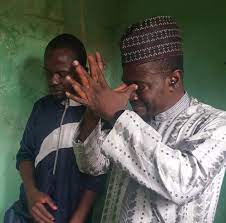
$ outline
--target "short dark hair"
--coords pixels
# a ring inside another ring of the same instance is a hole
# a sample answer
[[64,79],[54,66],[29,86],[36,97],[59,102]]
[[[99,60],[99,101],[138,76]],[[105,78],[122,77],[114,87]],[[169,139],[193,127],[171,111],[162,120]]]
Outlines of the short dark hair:
[[75,58],[73,59],[77,59],[81,65],[85,67],[86,66],[87,58],[87,54],[84,45],[78,38],[71,34],[66,33],[62,33],[64,34],[61,34],[52,39],[48,44],[45,50],[45,54],[44,54],[46,57],[46,53],[50,50],[52,50],[60,48],[64,48],[72,50],[72,53],[73,51]]
[[153,61],[151,62],[157,63],[160,68],[162,73],[168,73],[172,72],[176,70],[181,70],[183,74],[184,67],[183,69],[183,55],[178,55],[176,56],[171,56],[160,59]]

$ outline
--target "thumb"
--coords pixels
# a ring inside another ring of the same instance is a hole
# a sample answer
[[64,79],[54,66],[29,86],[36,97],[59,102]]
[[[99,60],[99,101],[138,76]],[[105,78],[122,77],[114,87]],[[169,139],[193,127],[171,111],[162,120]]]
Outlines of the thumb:
[[116,92],[119,92],[125,90],[128,86],[127,85],[123,83],[124,84],[121,84],[117,87],[114,89],[112,89]]
[[138,88],[139,87],[135,84],[132,84],[128,86],[125,92],[125,93],[128,97],[129,99],[131,96],[131,94],[135,92]]
[[57,210],[57,207],[49,196],[46,197],[46,202],[53,210]]

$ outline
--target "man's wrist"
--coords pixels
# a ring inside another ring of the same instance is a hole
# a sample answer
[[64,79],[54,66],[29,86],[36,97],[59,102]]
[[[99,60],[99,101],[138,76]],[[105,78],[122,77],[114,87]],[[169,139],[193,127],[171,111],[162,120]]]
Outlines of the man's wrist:
[[25,187],[25,192],[30,193],[36,192],[37,190],[37,188],[35,184],[34,179],[29,179],[28,181],[28,179],[24,182],[23,180],[24,189]]
[[25,190],[26,194],[28,198],[30,198],[34,196],[34,193],[35,195],[38,191],[39,190],[35,187],[33,187],[26,190],[25,188]]
[[77,213],[75,213],[75,215],[71,218],[69,223],[83,223],[85,220],[85,216]]
[[107,128],[113,128],[113,127],[118,119],[122,114],[125,110],[120,110],[116,112],[110,120],[104,122],[107,122],[103,124],[105,125],[103,126],[107,126]]
[[96,118],[91,119],[91,117],[89,117],[85,116],[80,125],[80,129],[79,132],[80,132],[77,137],[78,142],[75,143],[80,143],[85,141],[87,137],[88,137],[98,124],[98,123],[100,119],[100,117],[96,116],[94,117]]
[[113,117],[109,122],[113,127],[114,125],[118,119],[122,114],[125,110],[120,110],[116,112]]

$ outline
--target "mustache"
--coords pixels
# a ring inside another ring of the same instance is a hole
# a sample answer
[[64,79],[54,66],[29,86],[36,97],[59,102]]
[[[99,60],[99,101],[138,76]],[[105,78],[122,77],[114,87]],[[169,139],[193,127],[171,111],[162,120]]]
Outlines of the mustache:
[[152,104],[148,103],[138,102],[131,103],[130,101],[130,103],[132,107],[132,108],[137,109],[135,108],[140,108],[151,109],[152,108]]
[[67,86],[54,84],[50,84],[49,87],[50,92],[53,93],[66,93],[64,92],[68,91],[72,93],[77,95],[72,86]]
[[49,89],[51,93],[61,92],[65,92],[66,90],[64,86],[60,85],[49,85]]
[[141,102],[137,101],[132,101],[129,103],[133,106],[144,106],[145,104]]

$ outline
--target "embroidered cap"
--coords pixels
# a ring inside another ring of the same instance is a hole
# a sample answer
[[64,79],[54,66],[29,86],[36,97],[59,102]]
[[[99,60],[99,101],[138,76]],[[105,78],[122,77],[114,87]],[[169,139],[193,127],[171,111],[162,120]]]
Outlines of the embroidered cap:
[[170,16],[155,16],[138,23],[131,25],[121,39],[120,45],[122,61],[122,64],[133,63],[137,63],[141,64],[150,61],[168,57],[173,56],[183,55],[182,44],[182,39],[180,30],[176,23],[175,19]]

